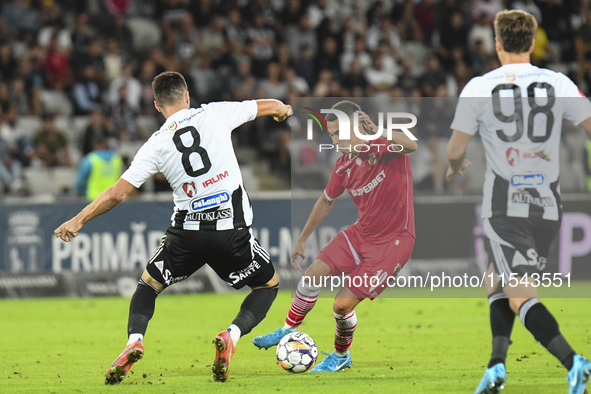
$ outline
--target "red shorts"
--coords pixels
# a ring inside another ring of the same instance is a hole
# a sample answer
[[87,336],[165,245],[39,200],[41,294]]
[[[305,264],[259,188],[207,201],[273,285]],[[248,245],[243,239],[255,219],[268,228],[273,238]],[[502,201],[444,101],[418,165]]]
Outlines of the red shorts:
[[350,274],[345,283],[355,296],[361,299],[367,298],[374,299],[385,289],[388,277],[396,276],[411,256],[414,245],[415,239],[411,234],[405,231],[395,237],[389,242],[381,244],[372,243],[361,235],[354,225],[339,232],[335,238],[321,250],[318,259],[323,261],[331,268],[333,276],[345,274]]

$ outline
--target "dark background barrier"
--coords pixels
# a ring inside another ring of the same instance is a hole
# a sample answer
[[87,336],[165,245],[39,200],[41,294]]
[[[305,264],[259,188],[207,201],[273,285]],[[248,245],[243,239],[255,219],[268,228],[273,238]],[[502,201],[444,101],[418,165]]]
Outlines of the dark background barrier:
[[[85,205],[81,204],[21,205],[0,206],[0,297],[54,296],[59,295],[126,295],[133,291],[137,279],[150,256],[157,246],[168,225],[173,203],[129,201],[89,223],[71,243],[64,243],[52,235],[57,226],[77,213]],[[483,232],[479,215],[479,199],[474,197],[462,198],[445,197],[441,199],[429,198],[416,198],[415,207],[417,239],[412,257],[403,274],[436,274],[443,271],[451,275],[481,272],[486,265]],[[300,199],[257,199],[252,202],[255,215],[253,228],[262,245],[269,251],[282,278],[291,278],[289,261],[292,242],[296,240],[316,200],[312,197]],[[573,280],[591,280],[591,204],[587,196],[571,197],[564,200],[564,214],[561,229],[552,246],[546,272],[572,272]],[[304,267],[311,263],[322,247],[334,237],[339,230],[355,222],[357,215],[356,206],[345,196],[338,200],[330,214],[307,242],[307,259],[303,263]],[[171,287],[167,292],[228,291],[229,287],[219,280],[211,270],[202,269],[188,280]]]

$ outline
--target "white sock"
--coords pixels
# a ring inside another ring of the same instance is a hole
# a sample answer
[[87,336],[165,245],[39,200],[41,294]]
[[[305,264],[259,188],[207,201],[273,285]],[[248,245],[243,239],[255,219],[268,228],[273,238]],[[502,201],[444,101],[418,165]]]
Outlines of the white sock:
[[241,336],[241,330],[236,325],[232,324],[228,329],[227,331],[230,333],[234,346],[236,346]]
[[134,333],[129,336],[129,339],[127,345],[129,345],[137,341],[143,341],[143,335],[138,333]]
[[294,332],[298,331],[299,326],[294,326],[296,327],[291,326],[286,323],[285,323],[283,328],[288,330],[292,332]]

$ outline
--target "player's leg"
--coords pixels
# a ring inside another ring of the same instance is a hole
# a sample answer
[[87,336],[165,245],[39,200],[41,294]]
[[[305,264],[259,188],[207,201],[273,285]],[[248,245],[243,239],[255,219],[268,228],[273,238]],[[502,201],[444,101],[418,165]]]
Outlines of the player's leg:
[[164,289],[172,284],[185,279],[205,264],[196,260],[188,251],[187,245],[195,245],[193,238],[199,235],[195,232],[176,229],[168,227],[165,237],[150,259],[143,273],[131,300],[130,305],[128,323],[128,344],[117,360],[116,359],[107,372],[105,382],[107,384],[117,384],[121,382],[133,364],[143,357],[144,350],[143,343],[143,338],[146,332],[148,324],[154,314],[156,298]]
[[[105,384],[112,385],[120,383],[123,380],[133,364],[142,358],[144,353],[143,340],[147,327],[149,321],[153,316],[155,308],[155,301],[160,292],[164,289],[164,285],[152,277],[146,267],[139,281],[130,303],[127,331],[128,331],[128,341],[125,348],[117,359],[112,364],[106,373],[105,378]],[[154,253],[148,264],[149,265],[155,261],[163,258],[163,251],[165,239],[164,237],[162,243]]]
[[313,308],[328,276],[351,272],[356,267],[355,258],[357,254],[352,247],[356,242],[357,237],[350,227],[337,235],[320,253],[317,259],[303,274],[294,293],[294,297],[287,315],[284,326],[271,333],[253,338],[253,344],[258,347],[267,349],[278,344],[283,337],[289,333],[297,330],[302,323],[305,317]]
[[335,319],[335,334],[334,351],[330,354],[323,352],[327,357],[310,371],[311,373],[322,372],[336,372],[350,367],[352,363],[352,358],[349,352],[351,347],[355,330],[357,326],[357,317],[355,311],[355,307],[366,298],[374,299],[382,293],[386,286],[388,276],[395,277],[411,256],[414,245],[414,237],[405,232],[390,242],[378,245],[360,239],[358,247],[364,257],[349,276],[345,285],[337,294],[333,307],[333,311]]
[[214,380],[224,382],[229,377],[229,366],[239,340],[242,336],[246,335],[263,320],[275,299],[278,291],[279,280],[268,253],[254,237],[250,229],[234,230],[230,233],[215,234],[212,244],[217,246],[210,249],[211,255],[207,262],[222,279],[237,289],[247,286],[251,287],[251,292],[245,298],[238,313],[230,326],[217,334],[213,341],[216,352],[216,357],[212,366]]
[[489,266],[487,274],[487,278],[493,278],[491,282],[486,283],[489,305],[489,319],[492,336],[492,352],[485,372],[475,392],[478,393],[492,393],[497,392],[503,388],[506,381],[506,374],[505,363],[509,345],[512,343],[510,339],[515,319],[515,314],[512,310],[509,304],[509,299],[500,286],[496,275],[494,275],[499,262],[494,259],[500,255],[497,253],[492,253],[497,244],[491,244],[488,240],[487,245],[488,254],[492,262]]
[[357,317],[354,309],[363,299],[358,298],[348,287],[343,287],[337,294],[333,308],[333,312],[335,320],[335,334],[334,349],[332,353],[322,352],[327,357],[313,368],[309,373],[328,372],[336,372],[350,367],[352,363],[352,358],[349,352],[352,342],[354,333],[357,326]]

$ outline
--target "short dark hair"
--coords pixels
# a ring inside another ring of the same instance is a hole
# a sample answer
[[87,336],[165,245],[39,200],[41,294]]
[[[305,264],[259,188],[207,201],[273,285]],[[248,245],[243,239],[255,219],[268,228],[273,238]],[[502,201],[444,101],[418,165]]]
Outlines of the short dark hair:
[[[359,105],[351,101],[343,100],[333,105],[331,109],[336,109],[344,112],[347,116],[351,117],[356,111],[360,111],[361,109]],[[338,119],[335,114],[330,113],[326,115],[325,119],[328,123],[334,121]]]
[[183,100],[184,94],[188,89],[187,84],[184,78],[179,72],[167,71],[156,76],[152,83],[155,101],[161,106],[168,106],[180,103]]
[[520,10],[513,10],[509,11],[505,10],[497,13],[494,23],[494,29],[496,37],[498,38],[504,51],[510,53],[518,54],[528,52],[533,40],[538,27],[535,17],[531,14]]

